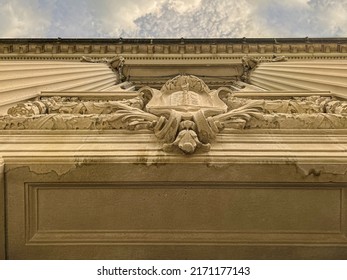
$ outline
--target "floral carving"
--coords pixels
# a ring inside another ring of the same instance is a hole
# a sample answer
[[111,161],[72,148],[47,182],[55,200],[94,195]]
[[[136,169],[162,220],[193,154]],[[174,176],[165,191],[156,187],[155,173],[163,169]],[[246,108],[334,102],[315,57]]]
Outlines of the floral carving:
[[205,151],[209,150],[211,140],[225,127],[235,126],[239,128],[243,128],[252,115],[258,111],[256,102],[227,112],[227,106],[220,98],[231,94],[230,89],[222,88],[215,90],[210,90],[202,80],[194,76],[180,75],[167,82],[160,91],[149,88],[141,88],[136,98],[120,101],[86,101],[71,97],[59,97],[41,98],[40,100],[18,104],[8,110],[8,115],[0,117],[0,129],[124,129],[131,130],[148,129],[153,131],[157,138],[164,142],[163,147],[164,151],[170,151],[179,150],[186,154],[192,154],[198,149]]
[[211,142],[223,129],[323,129],[347,129],[347,102],[330,97],[313,96],[278,99],[254,99],[235,97],[232,91],[227,88],[220,88],[216,90],[210,90],[202,80],[194,76],[183,75],[176,77],[169,81],[159,90],[146,87],[139,90],[136,98],[122,100],[101,100],[97,101],[81,99],[74,97],[43,97],[39,100],[18,104],[8,110],[8,115],[0,116],[0,129],[11,130],[31,129],[52,130],[110,130],[115,129],[138,130],[144,129],[152,131],[157,138],[163,142],[163,150],[167,152],[179,151],[188,155],[192,154],[197,151],[206,152],[210,149]]
[[8,114],[12,116],[29,116],[43,114],[51,114],[55,113],[64,114],[106,114],[115,112],[122,109],[132,109],[128,107],[136,108],[142,110],[144,107],[146,100],[145,100],[139,96],[134,98],[120,101],[101,101],[97,102],[93,101],[88,101],[80,100],[77,98],[55,96],[53,97],[44,97],[39,100],[20,103],[13,107],[8,110]]

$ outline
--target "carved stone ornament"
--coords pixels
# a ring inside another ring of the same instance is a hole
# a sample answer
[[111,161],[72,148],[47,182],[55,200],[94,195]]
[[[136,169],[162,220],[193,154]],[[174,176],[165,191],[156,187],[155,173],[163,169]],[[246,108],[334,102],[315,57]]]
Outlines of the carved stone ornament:
[[279,56],[273,55],[273,57],[269,59],[270,58],[263,58],[265,57],[258,58],[250,56],[245,56],[242,58],[243,72],[241,79],[244,82],[249,83],[250,81],[250,76],[253,71],[260,63],[269,62],[280,62],[285,61],[288,59],[284,56]]
[[211,141],[219,131],[223,130],[225,123],[236,122],[242,126],[251,115],[257,112],[257,102],[254,102],[234,111],[227,112],[227,105],[220,99],[232,93],[228,88],[221,88],[211,91],[205,83],[201,79],[191,76],[178,76],[173,79],[168,81],[160,90],[152,89],[147,87],[139,90],[145,96],[151,96],[150,100],[146,106],[146,111],[160,117],[154,129],[155,135],[166,142],[163,147],[165,151],[172,151],[177,148],[188,154],[192,154],[198,147],[205,151],[209,150]]
[[81,62],[98,63],[103,63],[107,64],[110,69],[117,74],[118,74],[118,83],[123,82],[124,82],[126,78],[123,73],[123,69],[125,62],[125,58],[121,56],[116,56],[112,58],[108,59],[107,58],[95,59],[89,57],[83,56],[82,57]]
[[135,130],[148,129],[153,131],[157,138],[163,141],[163,150],[167,152],[181,151],[185,154],[191,154],[198,150],[202,152],[208,151],[212,140],[225,128],[234,129],[347,129],[347,102],[330,97],[314,96],[278,99],[252,99],[235,97],[229,88],[220,88],[216,90],[210,90],[202,80],[194,76],[180,75],[170,80],[159,90],[147,87],[141,88],[135,98],[118,101],[108,100],[99,101],[82,99],[75,97],[42,97],[38,100],[19,104],[8,110],[8,115],[0,116],[0,129],[8,130],[35,129],[60,130],[105,130],[120,129]]

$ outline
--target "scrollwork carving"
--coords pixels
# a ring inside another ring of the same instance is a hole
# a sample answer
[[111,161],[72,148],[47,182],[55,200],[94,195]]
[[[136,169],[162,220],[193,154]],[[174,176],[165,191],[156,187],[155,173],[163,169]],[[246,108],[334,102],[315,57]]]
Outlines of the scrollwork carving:
[[94,59],[89,57],[83,56],[81,60],[81,62],[98,63],[103,63],[107,64],[109,68],[113,71],[118,74],[118,83],[120,82],[124,82],[126,78],[123,73],[123,69],[125,64],[125,58],[121,56],[116,56],[112,58],[108,58]]
[[167,151],[179,150],[186,154],[192,154],[198,149],[206,152],[210,147],[210,143],[217,133],[224,128],[236,123],[242,123],[241,129],[245,124],[258,109],[252,104],[227,112],[227,106],[220,98],[226,99],[232,92],[226,88],[221,88],[217,90],[210,90],[202,80],[194,76],[180,75],[167,82],[160,91],[149,88],[140,89],[137,98],[120,101],[88,101],[70,97],[57,97],[43,98],[39,100],[16,105],[8,110],[8,116],[0,116],[0,125],[2,129],[124,129],[131,130],[148,129],[153,131],[157,138],[164,142],[163,149]]
[[139,90],[136,98],[117,101],[111,100],[102,101],[85,100],[74,97],[43,97],[39,100],[18,104],[8,110],[8,115],[0,116],[0,129],[11,130],[31,129],[62,130],[109,130],[116,129],[137,130],[146,129],[152,131],[157,138],[163,143],[163,150],[167,152],[179,151],[185,154],[190,155],[197,151],[205,152],[210,149],[211,143],[219,133],[226,129],[347,129],[347,102],[330,97],[315,96],[271,99],[252,99],[236,97],[229,88],[220,88],[216,90],[210,90],[204,82],[195,76],[178,76],[168,82],[159,90],[146,87]]
[[[263,104],[260,109],[262,113],[267,114],[279,113],[286,114],[308,114],[321,113],[336,114],[347,115],[347,102],[330,97],[314,96],[310,96],[306,97],[295,97],[288,99],[274,99],[262,100]],[[253,102],[253,100],[251,99],[235,97],[230,95],[224,100],[227,105],[229,110],[235,109],[244,106]]]
[[107,114],[115,112],[122,109],[126,109],[131,110],[131,108],[143,109],[147,101],[140,96],[130,99],[118,101],[89,101],[79,100],[78,98],[64,97],[54,96],[56,97],[42,98],[37,101],[29,101],[24,103],[20,103],[13,107],[8,110],[8,114],[12,116],[30,116],[42,114],[51,114],[55,113],[66,114]]
[[241,77],[241,80],[247,83],[251,82],[250,81],[250,76],[252,72],[260,63],[267,62],[276,62],[285,61],[288,59],[284,56],[279,56],[273,55],[273,57],[269,59],[270,58],[263,58],[265,57],[258,58],[250,56],[246,56],[242,57],[242,60],[241,60],[243,68],[243,73]]
[[280,114],[261,114],[254,118],[250,119],[245,128],[250,129],[347,129],[347,117],[342,115],[336,114],[319,113],[309,114]]

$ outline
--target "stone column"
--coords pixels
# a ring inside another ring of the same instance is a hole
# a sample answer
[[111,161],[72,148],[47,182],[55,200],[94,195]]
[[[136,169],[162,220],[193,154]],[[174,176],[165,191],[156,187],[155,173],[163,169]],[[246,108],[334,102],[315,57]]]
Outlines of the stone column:
[[330,91],[337,94],[341,94],[347,96],[347,62],[344,60],[303,60],[299,61],[284,61],[264,62],[260,61],[250,72],[248,76],[248,83],[261,87],[265,89],[274,91],[281,90],[315,90]]

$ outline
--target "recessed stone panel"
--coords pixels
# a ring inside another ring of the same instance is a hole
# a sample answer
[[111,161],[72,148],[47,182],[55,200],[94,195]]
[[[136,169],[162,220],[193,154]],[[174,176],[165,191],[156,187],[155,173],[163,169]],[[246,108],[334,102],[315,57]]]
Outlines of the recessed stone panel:
[[66,233],[83,234],[87,233],[108,234],[113,233],[113,241],[122,241],[125,233],[132,234],[144,242],[152,240],[158,232],[164,234],[159,238],[167,242],[177,241],[175,234],[199,234],[199,240],[207,242],[211,237],[215,240],[228,238],[225,234],[245,233],[250,234],[286,234],[290,233],[317,234],[336,234],[341,232],[341,189],[325,189],[294,187],[239,186],[182,183],[175,185],[156,182],[143,184],[121,183],[117,184],[90,184],[86,183],[62,184],[43,183],[27,185],[27,196],[26,205],[29,214],[27,223],[29,235],[27,241],[40,239],[38,235],[43,234],[45,240],[52,243],[59,233],[64,233],[58,238],[67,238]]

